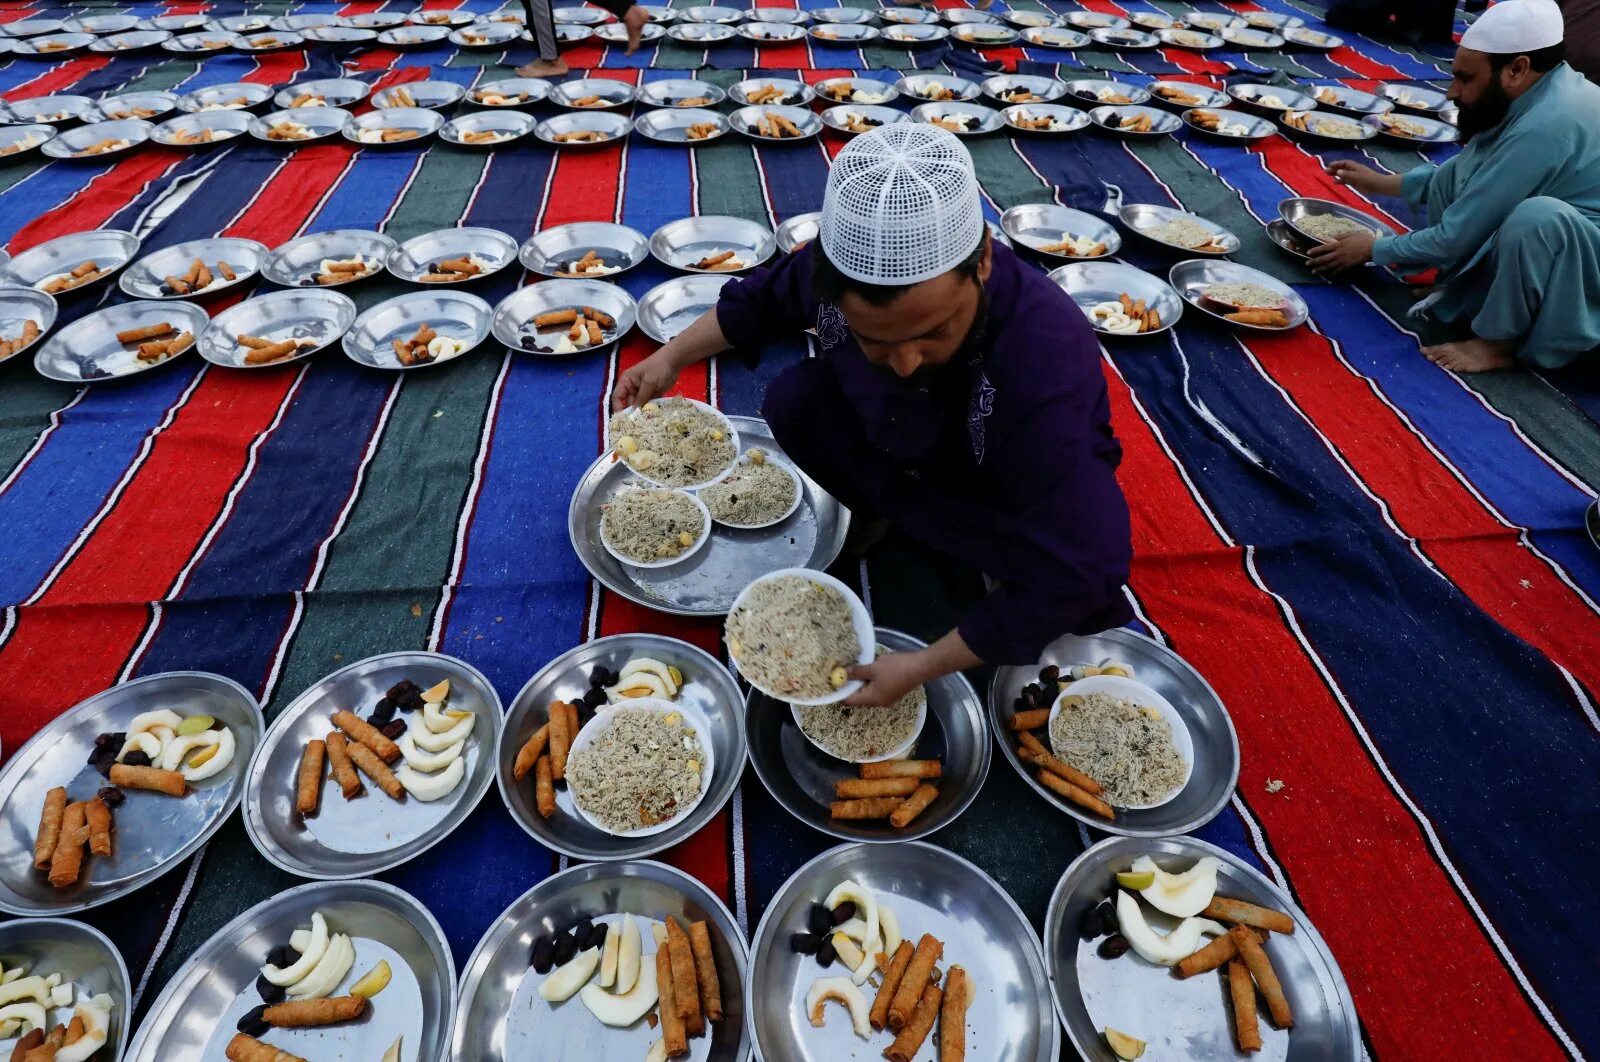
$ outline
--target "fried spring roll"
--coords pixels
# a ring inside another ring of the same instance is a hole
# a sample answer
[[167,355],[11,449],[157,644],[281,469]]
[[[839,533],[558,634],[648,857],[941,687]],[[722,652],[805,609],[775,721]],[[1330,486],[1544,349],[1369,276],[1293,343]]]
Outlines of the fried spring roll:
[[835,783],[835,796],[844,799],[855,799],[885,797],[909,797],[918,786],[918,780],[914,778],[892,778],[890,779],[844,779]]
[[659,1004],[660,1026],[668,1057],[675,1057],[688,1051],[686,1027],[676,1005],[669,949],[665,946],[658,945],[655,958]]
[[567,338],[575,343],[580,341],[587,342],[587,335],[586,322],[584,316],[580,314],[572,324],[567,333]]
[[897,797],[872,798],[834,801],[830,806],[830,818],[843,820],[867,820],[887,818],[905,802],[905,798]]
[[190,285],[180,277],[171,275],[164,277],[164,281],[168,288],[175,294],[181,295],[189,293],[190,289]]
[[1218,968],[1238,957],[1237,947],[1231,935],[1223,935],[1212,940],[1203,947],[1178,962],[1175,967],[1177,975],[1181,980]]
[[111,783],[122,787],[154,791],[181,798],[186,793],[186,783],[181,774],[174,770],[166,770],[145,766],[135,766],[119,763],[111,767],[109,777]]
[[591,346],[596,346],[601,345],[604,341],[604,337],[603,332],[598,322],[591,318],[586,318],[587,343]]
[[667,933],[667,947],[673,980],[674,1005],[684,1023],[688,1036],[695,1037],[704,1033],[704,1017],[701,1010],[698,984],[692,950],[687,934],[671,915],[664,920]]
[[953,965],[948,972],[945,984],[939,1019],[939,1062],[964,1062],[966,1055],[966,1013],[971,997],[971,982],[965,970],[961,965]]
[[119,343],[125,344],[138,342],[172,334],[174,330],[173,326],[167,322],[160,322],[155,324],[129,329],[116,333],[116,337]]
[[514,778],[520,781],[525,777],[544,753],[549,739],[549,723],[536,730],[520,748],[514,762]]
[[918,1006],[935,964],[942,954],[942,943],[930,934],[924,933],[920,938],[888,1010],[888,1026],[897,1032],[905,1026]]
[[569,732],[569,721],[565,711],[564,702],[556,701],[551,704],[548,715],[549,741],[552,775],[555,780],[564,780],[571,739],[574,735]]
[[882,973],[882,979],[869,1015],[870,1024],[875,1030],[884,1028],[890,1006],[913,955],[914,947],[908,940],[902,939],[892,957],[877,953],[878,966]]
[[42,1044],[45,1039],[45,1033],[43,1029],[35,1028],[20,1038],[14,1046],[10,1055],[10,1062],[23,1062],[27,1055]]
[[359,770],[370,778],[391,798],[397,801],[403,801],[405,794],[404,788],[393,772],[377,753],[363,744],[347,744],[347,752],[351,760]]
[[85,814],[88,833],[88,843],[91,854],[99,856],[109,856],[113,854],[112,835],[112,814],[109,807],[101,797],[97,796],[85,804]]
[[918,786],[908,799],[890,814],[890,824],[896,828],[904,828],[927,808],[938,795],[938,789],[925,783]]
[[69,1046],[83,1037],[87,1031],[87,1026],[82,1017],[75,1014],[71,1021],[68,1025],[62,1042],[64,1046]]
[[909,778],[940,778],[942,773],[941,763],[938,759],[914,760],[892,760],[860,765],[860,774],[863,779]]
[[171,356],[182,352],[192,345],[194,338],[191,332],[183,331],[166,343],[166,355]]
[[538,757],[535,770],[536,779],[535,792],[537,809],[541,817],[548,819],[556,812],[556,801],[550,757],[546,754]]
[[235,339],[239,345],[249,347],[253,349],[261,349],[274,345],[274,341],[258,336],[242,334],[238,334]]
[[81,279],[90,275],[98,272],[99,268],[96,261],[92,260],[88,260],[75,267],[71,272],[71,276],[76,279]]
[[1225,315],[1225,319],[1239,323],[1259,325],[1271,327],[1287,327],[1288,319],[1281,311],[1274,309],[1258,309],[1245,309]]
[[296,798],[296,811],[303,816],[315,814],[319,807],[326,751],[326,742],[320,738],[308,741],[303,751],[297,775]]
[[299,348],[298,340],[290,339],[258,347],[253,347],[244,359],[246,364],[266,364],[295,353]]
[[707,921],[691,922],[687,931],[694,960],[701,1001],[701,1008],[706,1020],[713,1022],[721,1022],[723,1014],[720,990],[720,982],[716,968]]
[[333,776],[340,785],[343,796],[348,800],[360,795],[364,788],[349,755],[347,738],[342,732],[334,731],[327,734],[325,741],[327,756]]
[[327,1025],[359,1018],[366,1012],[368,1001],[364,996],[350,996],[288,1001],[269,1006],[262,1012],[261,1019],[273,1027],[307,1027]]
[[714,255],[704,257],[695,263],[695,268],[702,269],[711,269],[735,257],[735,250],[726,250]]
[[616,324],[615,318],[609,314],[590,306],[584,306],[582,310],[583,315],[597,322],[604,329],[614,328]]
[[217,272],[227,281],[232,281],[237,279],[237,274],[230,264],[224,261],[219,260],[217,264]]
[[534,327],[538,329],[552,328],[561,325],[570,325],[577,319],[578,311],[573,308],[566,308],[537,315],[533,320]]
[[1103,792],[1103,787],[1087,775],[1055,757],[1046,746],[1030,733],[1024,731],[1019,735],[1019,742],[1025,749],[1033,754],[1037,765],[1061,777],[1088,793],[1098,795]]
[[1209,905],[1201,912],[1202,916],[1222,921],[1246,925],[1282,934],[1293,934],[1295,924],[1288,915],[1273,909],[1265,908],[1243,901],[1218,896],[1214,896]]
[[441,271],[474,274],[480,272],[479,267],[472,263],[466,255],[457,258],[442,260],[437,264]]
[[1039,782],[1066,799],[1109,820],[1115,820],[1115,812],[1109,804],[1097,796],[1086,791],[1047,770],[1040,769],[1037,776]]
[[1254,931],[1248,927],[1235,925],[1230,931],[1241,958],[1267,1001],[1268,1010],[1275,1025],[1285,1029],[1293,1027],[1293,1014],[1271,962]]
[[402,755],[398,745],[369,723],[347,710],[340,710],[332,716],[333,723],[348,735],[373,752],[386,763],[392,763]]
[[568,725],[569,745],[569,754],[571,742],[575,740],[581,727],[581,723],[577,706],[570,702],[563,702]]
[[944,993],[939,987],[928,983],[923,989],[915,1009],[898,1031],[896,1039],[882,1054],[892,1062],[909,1062],[917,1053],[928,1036],[939,1013]]
[[225,1054],[229,1062],[308,1062],[303,1057],[284,1052],[242,1033],[236,1033],[228,1043]]
[[85,807],[82,802],[72,802],[64,809],[61,829],[52,857],[49,874],[49,882],[53,887],[62,888],[75,883],[80,873],[83,855],[83,848],[88,836]]
[[1258,1020],[1255,986],[1245,964],[1236,959],[1228,963],[1228,982],[1233,1008],[1236,1041],[1240,1050],[1246,1052],[1259,1051],[1262,1046]]
[[197,257],[191,263],[187,271],[181,278],[185,283],[191,287],[199,287],[198,280],[200,270],[205,267],[203,261]]
[[63,787],[54,787],[48,791],[42,810],[34,851],[34,867],[39,870],[49,867],[59,839],[63,823],[63,817],[67,804],[67,790]]

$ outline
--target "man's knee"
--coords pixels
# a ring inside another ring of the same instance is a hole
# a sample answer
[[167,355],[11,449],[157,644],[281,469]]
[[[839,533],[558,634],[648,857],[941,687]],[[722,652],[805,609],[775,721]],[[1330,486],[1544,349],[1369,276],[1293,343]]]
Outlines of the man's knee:
[[767,387],[762,407],[763,416],[780,445],[827,419],[830,410],[837,410],[840,394],[837,380],[830,366],[823,359],[807,358],[783,371]]
[[1582,215],[1568,203],[1553,197],[1539,196],[1524,200],[1513,209],[1500,230],[1501,239],[1514,247],[1532,241],[1549,246],[1559,246],[1574,223],[1583,221]]

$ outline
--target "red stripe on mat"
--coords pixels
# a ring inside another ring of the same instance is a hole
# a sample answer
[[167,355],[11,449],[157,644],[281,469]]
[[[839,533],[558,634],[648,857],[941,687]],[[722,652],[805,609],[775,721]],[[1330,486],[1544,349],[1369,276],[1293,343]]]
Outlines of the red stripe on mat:
[[270,181],[271,194],[258,197],[222,235],[248,237],[272,247],[286,241],[297,233],[306,218],[348,166],[356,147],[348,144],[336,143],[302,148],[292,154]]
[[108,66],[111,61],[109,57],[97,55],[71,59],[43,73],[38,77],[4,93],[5,99],[13,102],[40,97],[62,92],[86,77]]
[[242,77],[240,81],[275,86],[285,85],[308,68],[308,58],[303,50],[292,49],[283,51],[263,54],[256,57],[256,69]]
[[1326,173],[1316,158],[1283,136],[1269,136],[1248,146],[1247,151],[1260,156],[1267,170],[1295,190],[1296,195],[1314,197],[1334,201],[1381,218],[1402,233],[1409,228],[1403,220],[1394,217],[1378,206],[1339,183]]
[[19,230],[10,241],[10,250],[14,254],[50,239],[76,232],[96,229],[129,203],[150,183],[186,157],[186,153],[161,147],[146,147],[113,164],[63,203],[44,212]]
[[[1272,599],[1255,586],[1244,571],[1241,551],[1222,543],[1191,498],[1188,488],[1131,401],[1126,381],[1108,371],[1114,421],[1126,454],[1118,476],[1127,494],[1144,501],[1133,508],[1134,569],[1131,584],[1152,622],[1170,637],[1175,648],[1210,681],[1230,709],[1244,754],[1239,782],[1309,915],[1335,953],[1379,1058],[1449,1058],[1470,1042],[1477,1057],[1561,1058],[1559,1047],[1535,1014],[1433,855],[1414,820],[1383,779]],[[1427,985],[1427,1006],[1412,1006],[1418,996],[1397,986]],[[1266,796],[1269,778],[1286,782],[1280,791]]]

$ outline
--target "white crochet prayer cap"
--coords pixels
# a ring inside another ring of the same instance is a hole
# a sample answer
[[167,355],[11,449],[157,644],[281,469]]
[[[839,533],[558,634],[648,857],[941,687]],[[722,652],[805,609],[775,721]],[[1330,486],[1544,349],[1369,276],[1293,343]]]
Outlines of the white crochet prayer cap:
[[958,266],[976,248],[984,230],[978,185],[969,153],[954,134],[927,124],[907,122],[885,125],[852,141],[837,155],[828,177],[820,225],[820,241],[829,261],[842,273],[859,282],[884,285],[908,285],[931,279]]
[[1555,0],[1502,0],[1483,13],[1466,29],[1460,40],[1460,47],[1489,54],[1506,55],[1525,54],[1560,43],[1564,38],[1564,24],[1561,10]]

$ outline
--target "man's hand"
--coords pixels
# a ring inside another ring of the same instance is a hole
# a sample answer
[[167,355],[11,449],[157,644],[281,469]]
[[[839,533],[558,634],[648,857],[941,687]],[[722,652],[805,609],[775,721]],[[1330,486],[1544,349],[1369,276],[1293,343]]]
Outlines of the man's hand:
[[627,42],[625,54],[632,55],[637,52],[640,46],[642,27],[649,22],[649,15],[642,6],[635,4],[625,12],[622,19],[627,33]]
[[612,406],[613,411],[619,411],[630,405],[641,406],[670,389],[678,378],[679,370],[672,352],[673,345],[669,344],[624,372],[618,380],[613,391]]
[[1371,261],[1375,238],[1369,232],[1344,236],[1332,242],[1316,246],[1308,252],[1310,267],[1317,275],[1327,276]]
[[891,706],[917,686],[931,677],[924,651],[887,653],[870,664],[854,667],[849,674],[850,679],[863,681],[866,685],[842,703],[858,707]]
[[1397,196],[1401,194],[1402,178],[1399,174],[1385,174],[1364,165],[1349,160],[1338,160],[1327,165],[1326,172],[1340,183],[1365,195],[1386,195]]

